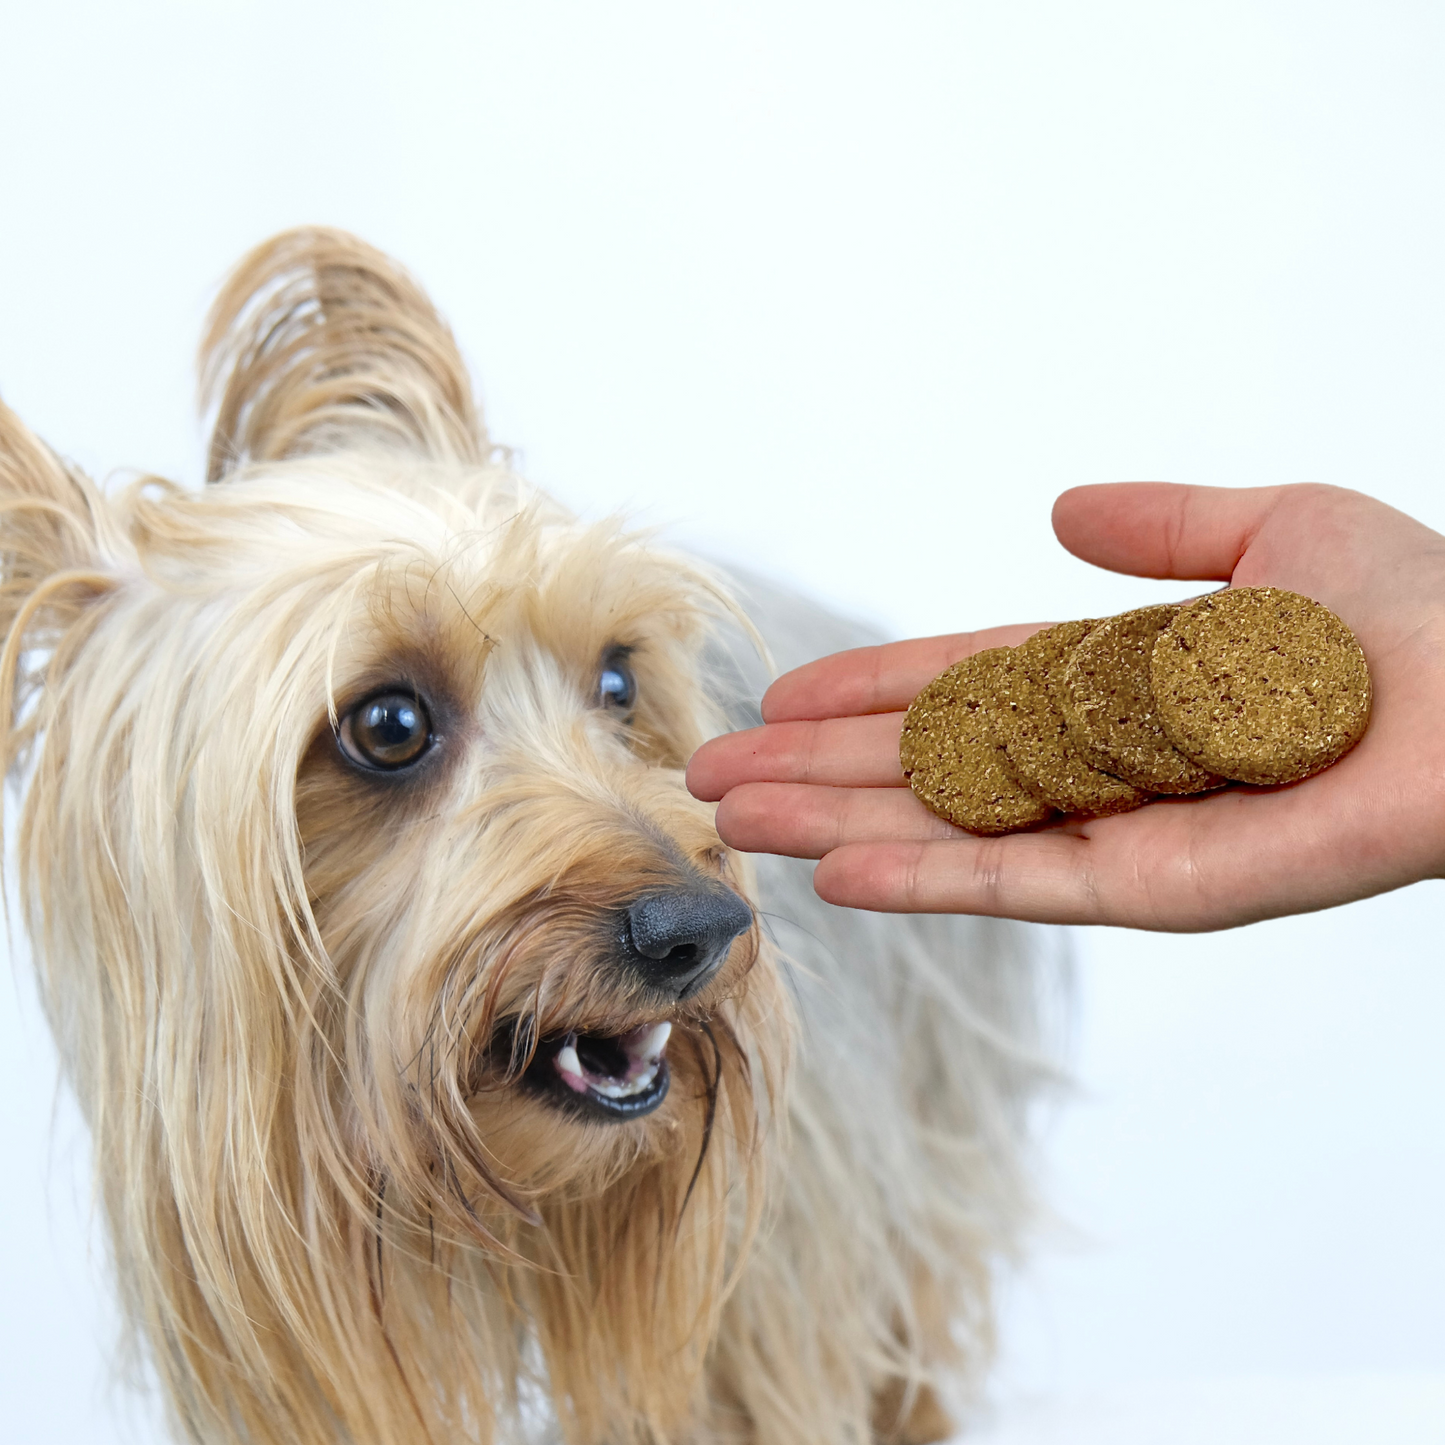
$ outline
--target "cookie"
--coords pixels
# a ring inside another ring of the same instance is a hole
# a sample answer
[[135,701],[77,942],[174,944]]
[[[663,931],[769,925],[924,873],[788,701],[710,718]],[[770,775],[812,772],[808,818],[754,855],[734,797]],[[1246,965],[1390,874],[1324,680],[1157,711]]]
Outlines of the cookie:
[[1149,792],[1167,794],[1197,794],[1222,786],[1226,780],[1189,759],[1171,743],[1157,717],[1150,679],[1151,660],[1157,636],[1180,609],[1177,604],[1163,604],[1133,611],[1098,622],[1072,651],[1055,694],[1065,719],[1069,740],[1090,764]]
[[981,652],[954,665],[925,687],[908,708],[900,740],[900,763],[913,791],[931,811],[971,833],[994,836],[1027,827],[1048,818],[1053,810],[1019,785],[994,734],[990,718],[997,707],[992,680],[999,658],[1010,650],[1001,648]]
[[1156,640],[1149,673],[1160,722],[1173,744],[1198,764],[1231,779],[1262,785],[1285,783],[1305,778],[1334,762],[1361,737],[1369,720],[1372,692],[1366,658],[1349,628],[1323,605],[1281,588],[1233,588],[1209,595],[1180,610]]
[[997,665],[999,698],[1003,705],[994,725],[1015,774],[1027,790],[1057,810],[1099,817],[1129,810],[1147,802],[1149,794],[1088,762],[1071,742],[1057,696],[1070,654],[1095,625],[1092,619],[1060,624],[1043,630],[1019,646],[1008,650]]

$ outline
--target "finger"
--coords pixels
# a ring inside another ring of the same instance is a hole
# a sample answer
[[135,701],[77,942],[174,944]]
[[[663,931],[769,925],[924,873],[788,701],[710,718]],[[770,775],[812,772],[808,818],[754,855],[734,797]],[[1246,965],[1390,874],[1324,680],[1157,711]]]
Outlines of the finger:
[[703,745],[693,756],[687,768],[687,785],[695,796],[705,801],[718,801],[730,789],[744,782],[813,783],[864,788],[905,786],[898,755],[903,713],[894,712],[867,716],[772,724],[722,736]]
[[1228,581],[1242,556],[1287,488],[1277,487],[1236,489],[1145,482],[1094,485],[1067,490],[1056,500],[1051,517],[1057,538],[1068,551],[1092,564],[1118,572],[1147,577]]
[[830,851],[814,871],[814,889],[826,902],[872,911],[977,914],[1040,922],[1086,924],[1113,920],[1103,918],[1092,879],[1089,840],[1068,832],[1050,832],[989,839],[851,842]]
[[839,717],[904,710],[925,684],[959,659],[992,647],[1018,644],[1037,631],[1041,624],[1023,624],[854,649],[825,657],[794,670],[777,679],[764,695],[761,706],[764,719],[769,723]]
[[730,790],[718,808],[716,827],[725,844],[740,850],[816,859],[847,842],[967,838],[966,834],[934,815],[907,789],[857,789],[770,783],[749,783]]
[[1281,790],[1226,790],[1206,798],[1161,798],[1132,813],[1097,820],[1073,820],[1032,832],[991,839],[848,841],[824,857],[815,874],[815,888],[826,901],[872,910],[973,913],[1052,923],[1101,924],[1173,931],[1227,928],[1282,914],[1309,911],[1375,893],[1422,875],[1397,868],[1398,845],[1388,841],[1399,810],[1368,803],[1351,784],[1324,778]]

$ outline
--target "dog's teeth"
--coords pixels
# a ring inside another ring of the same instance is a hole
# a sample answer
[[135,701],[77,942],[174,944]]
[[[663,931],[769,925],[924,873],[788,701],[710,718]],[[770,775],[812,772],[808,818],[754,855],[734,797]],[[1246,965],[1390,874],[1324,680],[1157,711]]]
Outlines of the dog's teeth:
[[624,1082],[610,1080],[593,1082],[591,1086],[595,1091],[613,1099],[625,1098],[644,1092],[651,1087],[658,1073],[659,1065],[655,1060],[650,1066],[634,1079]]
[[617,1041],[630,1060],[626,1074],[618,1078],[589,1071],[582,1063],[577,1048],[578,1035],[568,1034],[553,1056],[553,1066],[561,1079],[573,1092],[584,1093],[590,1091],[609,1099],[620,1100],[643,1094],[652,1088],[662,1067],[661,1056],[672,1030],[668,1022],[637,1031]]
[[635,1047],[634,1057],[642,1060],[655,1061],[660,1058],[669,1039],[673,1026],[671,1022],[664,1021],[656,1025]]
[[588,1085],[576,1049],[573,1045],[569,1044],[557,1051],[554,1062],[557,1070],[569,1087],[578,1092],[586,1092]]

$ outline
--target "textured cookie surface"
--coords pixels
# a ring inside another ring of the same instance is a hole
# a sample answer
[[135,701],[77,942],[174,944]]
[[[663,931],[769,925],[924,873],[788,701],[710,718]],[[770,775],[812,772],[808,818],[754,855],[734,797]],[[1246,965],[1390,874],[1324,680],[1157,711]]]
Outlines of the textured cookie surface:
[[1278,784],[1305,778],[1334,762],[1360,738],[1368,722],[1372,696],[1369,672],[1362,650],[1348,627],[1322,604],[1278,588],[1238,588],[1215,593],[1183,608],[1157,638],[1151,661],[1151,683],[1161,723],[1172,742],[1191,759],[1223,776],[1255,784]]
[[999,697],[1003,705],[995,726],[1015,774],[1030,792],[1059,811],[1099,816],[1126,811],[1147,802],[1148,795],[1127,782],[1092,765],[1069,740],[1065,718],[1057,698],[1070,654],[1095,625],[1091,620],[1063,623],[1037,633],[1025,643],[1007,650],[997,667]]
[[914,793],[936,814],[973,833],[998,836],[1047,819],[1052,810],[1018,783],[995,736],[990,719],[997,707],[992,680],[999,657],[1009,649],[992,649],[960,661],[925,687],[907,711],[900,740],[900,763]]
[[1185,756],[1171,743],[1158,719],[1150,678],[1151,660],[1157,637],[1180,609],[1176,604],[1162,604],[1129,612],[1098,622],[1077,645],[1064,668],[1057,696],[1066,721],[1069,739],[1089,763],[1151,793],[1195,794],[1221,786],[1225,780]]

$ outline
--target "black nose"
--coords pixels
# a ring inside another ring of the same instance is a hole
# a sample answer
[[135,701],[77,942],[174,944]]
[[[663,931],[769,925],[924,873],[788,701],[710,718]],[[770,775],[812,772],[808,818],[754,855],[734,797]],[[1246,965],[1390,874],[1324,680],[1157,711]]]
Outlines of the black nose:
[[752,910],[733,890],[719,886],[671,891],[640,898],[626,910],[623,942],[634,966],[652,983],[680,997],[694,990],[721,965],[733,941],[753,924]]

